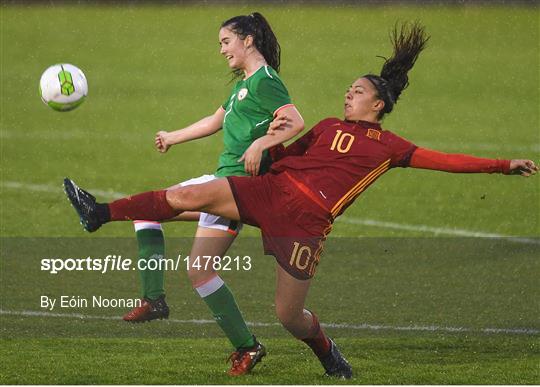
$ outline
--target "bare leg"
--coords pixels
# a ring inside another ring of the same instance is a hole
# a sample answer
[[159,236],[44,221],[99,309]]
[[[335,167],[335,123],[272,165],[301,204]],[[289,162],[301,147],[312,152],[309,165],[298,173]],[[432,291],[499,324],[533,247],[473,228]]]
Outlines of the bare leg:
[[311,280],[298,280],[285,271],[281,266],[277,265],[277,276],[275,300],[276,310],[277,316],[285,328],[295,337],[299,339],[304,339],[310,335],[313,324],[313,316],[308,310],[304,309],[305,300],[308,292]]
[[[202,227],[198,227],[192,247],[190,255],[190,265],[188,271],[188,276],[194,288],[206,282],[216,275],[216,273],[212,267],[211,261],[205,271],[205,262],[202,258],[203,256],[222,257],[227,251],[237,236],[224,231],[216,229]],[[192,265],[196,257],[201,257],[200,262],[203,268],[197,268]]]
[[[192,211],[186,211],[182,213],[173,218],[166,220],[162,221],[162,223],[166,222],[179,221],[198,221],[200,216],[200,212],[196,211],[190,212]],[[182,183],[179,183],[167,188],[167,190],[170,190],[182,187]]]
[[166,191],[166,198],[169,205],[174,209],[180,211],[198,211],[205,212],[224,217],[233,220],[240,220],[239,212],[227,179],[218,179],[202,184],[192,185]]
[[277,275],[276,298],[275,302],[277,315],[284,327],[295,337],[301,340],[310,347],[321,363],[327,375],[349,379],[352,375],[352,368],[341,354],[334,343],[328,338],[320,326],[317,317],[309,311],[303,308],[309,288],[310,280],[299,280],[293,277],[278,265],[277,270]]

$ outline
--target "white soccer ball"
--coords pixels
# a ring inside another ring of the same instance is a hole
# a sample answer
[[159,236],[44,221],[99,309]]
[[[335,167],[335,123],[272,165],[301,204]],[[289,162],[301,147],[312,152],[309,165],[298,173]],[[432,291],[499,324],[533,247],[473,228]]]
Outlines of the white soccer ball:
[[75,66],[70,64],[55,64],[45,70],[41,77],[39,88],[40,95],[44,103],[53,109],[59,111],[68,111],[76,108],[84,101],[88,93],[88,86],[86,78],[83,72]]

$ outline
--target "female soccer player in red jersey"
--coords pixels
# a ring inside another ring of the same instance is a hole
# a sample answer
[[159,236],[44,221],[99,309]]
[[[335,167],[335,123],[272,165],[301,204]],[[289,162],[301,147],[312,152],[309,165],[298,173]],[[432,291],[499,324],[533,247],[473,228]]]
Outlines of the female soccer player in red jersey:
[[[391,112],[401,93],[408,85],[408,74],[428,39],[420,25],[404,26],[393,34],[394,53],[384,64],[380,75],[368,74],[356,80],[345,94],[344,120],[333,118],[323,120],[302,137],[287,148],[280,147],[273,151],[276,161],[267,175],[253,177],[229,177],[204,184],[166,191],[152,191],[136,195],[107,204],[97,204],[93,196],[78,187],[68,178],[64,183],[66,192],[87,230],[95,230],[106,222],[126,220],[142,217],[159,220],[170,218],[184,211],[199,210],[242,221],[260,228],[266,253],[275,256],[277,261],[276,313],[285,328],[294,336],[309,345],[320,360],[328,375],[349,378],[352,374],[351,367],[339,352],[334,342],[324,334],[315,314],[307,310],[304,305],[311,279],[315,273],[323,243],[331,229],[333,221],[370,185],[391,167],[411,167],[463,173],[499,173],[531,176],[539,170],[532,160],[492,160],[465,155],[447,154],[421,148],[381,127],[379,121],[387,114]],[[278,131],[289,123],[286,117],[277,117],[271,125],[269,131]]]

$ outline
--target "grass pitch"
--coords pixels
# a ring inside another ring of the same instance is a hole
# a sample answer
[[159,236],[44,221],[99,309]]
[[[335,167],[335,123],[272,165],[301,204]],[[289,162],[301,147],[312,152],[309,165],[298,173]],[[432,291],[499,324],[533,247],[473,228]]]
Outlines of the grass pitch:
[[[214,171],[221,146],[219,135],[176,147],[163,156],[153,150],[153,133],[182,127],[212,112],[227,97],[230,88],[228,70],[218,52],[217,35],[219,24],[230,16],[252,12],[254,7],[103,7],[93,6],[53,7],[1,5],[1,13],[1,283],[1,383],[198,384],[333,384],[337,381],[321,378],[322,369],[304,345],[292,339],[279,325],[273,313],[274,259],[262,256],[257,229],[246,227],[230,255],[252,255],[253,270],[223,273],[254,332],[268,346],[269,354],[248,378],[230,379],[225,374],[229,345],[212,322],[209,312],[189,287],[184,270],[167,272],[167,292],[172,312],[170,321],[131,326],[116,319],[124,309],[81,308],[47,311],[39,307],[40,295],[135,297],[138,291],[136,272],[90,273],[65,272],[54,275],[40,271],[40,260],[47,256],[109,251],[133,255],[136,248],[131,224],[108,225],[97,235],[83,234],[59,187],[64,176],[75,177],[83,186],[103,190],[101,199],[168,185]],[[356,371],[352,384],[539,384],[539,290],[540,180],[496,175],[454,175],[427,171],[393,170],[368,190],[334,227],[307,302],[318,313]],[[343,93],[356,76],[380,70],[381,62],[375,55],[389,56],[388,32],[397,20],[420,19],[432,37],[410,75],[411,84],[383,125],[421,146],[488,157],[540,159],[539,116],[539,8],[505,7],[280,7],[256,7],[269,19],[282,45],[282,76],[308,127],[328,116],[341,116]],[[41,72],[51,64],[66,61],[81,67],[89,80],[89,97],[81,107],[70,113],[56,113],[42,104],[36,91]],[[187,254],[195,225],[188,223],[166,225],[167,255]],[[515,236],[523,239],[470,239],[475,235]]]

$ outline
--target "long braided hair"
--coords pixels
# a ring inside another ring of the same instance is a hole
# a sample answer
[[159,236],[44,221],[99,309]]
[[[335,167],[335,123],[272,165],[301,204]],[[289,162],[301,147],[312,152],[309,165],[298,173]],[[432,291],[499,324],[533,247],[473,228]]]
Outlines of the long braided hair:
[[389,59],[382,57],[385,61],[382,68],[380,75],[369,74],[362,76],[368,79],[375,87],[379,98],[383,100],[385,104],[384,108],[379,112],[378,119],[382,119],[385,114],[390,113],[402,92],[409,84],[408,75],[408,71],[411,70],[421,51],[424,49],[429,38],[426,34],[422,25],[418,21],[411,23],[404,22],[398,32],[398,25],[395,26],[391,34],[391,40],[394,50],[393,54]]
[[[281,49],[276,37],[269,24],[262,14],[255,12],[249,15],[236,16],[223,22],[221,26],[229,28],[243,40],[250,34],[253,38],[254,44],[257,49],[263,56],[266,61],[275,71],[279,73],[280,67],[280,59]],[[233,79],[243,76],[243,71],[236,68],[233,72]]]

